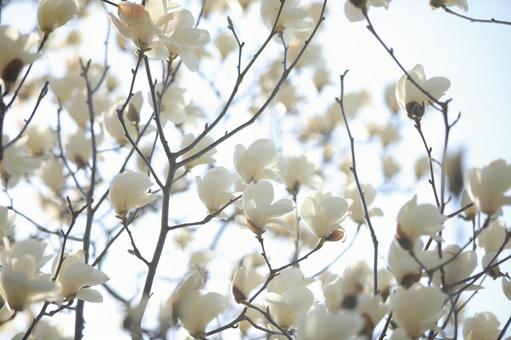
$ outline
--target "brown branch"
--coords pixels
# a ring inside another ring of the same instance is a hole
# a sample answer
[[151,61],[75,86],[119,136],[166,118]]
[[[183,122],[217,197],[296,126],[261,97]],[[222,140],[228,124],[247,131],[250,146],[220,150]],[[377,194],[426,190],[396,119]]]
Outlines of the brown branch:
[[450,9],[445,6],[442,6],[445,12],[464,19],[469,21],[473,23],[490,23],[507,25],[511,25],[511,22],[507,21],[499,20],[493,18],[487,19],[481,19],[469,17],[454,11]]

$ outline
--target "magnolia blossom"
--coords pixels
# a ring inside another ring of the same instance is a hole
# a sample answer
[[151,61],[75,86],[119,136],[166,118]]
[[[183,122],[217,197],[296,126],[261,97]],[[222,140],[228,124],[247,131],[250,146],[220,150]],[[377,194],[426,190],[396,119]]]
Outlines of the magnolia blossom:
[[322,179],[315,174],[317,170],[315,164],[309,160],[306,156],[302,155],[302,156],[283,157],[278,164],[279,174],[288,191],[295,192],[303,185],[308,185],[314,188],[318,188]]
[[[424,106],[430,102],[430,97],[428,96],[409,80],[406,74],[401,77],[396,85],[395,91],[396,99],[400,107],[407,112],[408,116],[413,119],[420,119],[424,112]],[[426,92],[432,97],[438,100],[438,99],[442,97],[450,86],[450,82],[447,78],[441,77],[434,77],[427,79],[422,65],[416,65],[412,70],[408,71],[408,75]]]
[[346,0],[344,7],[344,12],[349,21],[353,22],[358,21],[364,20],[364,16],[363,11],[369,11],[370,6],[379,7],[385,7],[387,10],[389,4],[391,0]]
[[461,9],[465,11],[468,11],[468,5],[466,1],[467,0],[430,0],[430,5],[434,8],[442,7],[443,6],[449,7],[456,6]]
[[349,214],[349,207],[351,202],[339,197],[335,197],[328,193],[317,192],[314,196],[306,198],[302,204],[300,212],[302,217],[317,237],[327,239],[337,230],[342,228],[340,224]]
[[73,255],[66,253],[64,254],[63,261],[58,256],[53,263],[53,272],[54,276],[59,266],[59,262],[62,261],[56,281],[60,289],[61,295],[67,300],[71,300],[76,297],[78,299],[96,303],[98,302],[102,302],[103,298],[101,294],[97,290],[90,288],[90,286],[101,285],[109,280],[108,276],[102,272],[93,268],[91,265],[84,263],[85,256],[83,250],[79,250]]
[[[406,286],[409,286],[418,281],[422,275],[422,266],[414,259],[410,253],[410,250],[404,250],[397,240],[393,240],[390,246],[388,256],[387,258],[390,269],[399,284]],[[432,268],[438,264],[438,257],[436,251],[423,251],[423,242],[419,239],[414,243],[413,250],[411,250],[416,257],[427,268]]]
[[[77,123],[80,128],[84,129],[90,123],[90,114],[87,102],[87,93],[82,84],[84,79],[81,79],[79,87],[71,93],[69,99],[62,104],[71,117]],[[111,107],[111,103],[108,97],[100,93],[96,93],[93,97],[94,114],[99,117]],[[91,78],[91,83],[94,84],[94,83]],[[71,84],[66,86],[72,86]]]
[[225,298],[220,294],[211,292],[207,293],[200,290],[191,289],[180,298],[178,310],[178,319],[186,330],[191,334],[195,336],[204,333],[205,330],[210,321],[216,317],[225,309],[226,305]]
[[[363,206],[358,189],[355,182],[351,182],[346,188],[344,192],[345,198],[352,200],[352,204],[350,206],[350,218],[359,225],[365,223],[365,214]],[[365,201],[368,208],[369,217],[378,216],[384,215],[380,208],[375,207],[370,209],[370,206],[374,201],[376,197],[376,191],[371,184],[362,184],[361,187],[364,194]]]
[[137,48],[143,50],[149,47],[156,48],[152,44],[156,38],[160,40],[164,40],[170,35],[174,33],[177,23],[176,17],[173,11],[177,8],[176,4],[165,1],[149,1],[146,6],[127,1],[118,3],[117,7],[119,19],[110,13],[110,20],[120,35],[134,43]]
[[293,326],[299,317],[308,311],[314,300],[312,292],[306,286],[311,282],[305,279],[302,272],[298,268],[293,267],[285,269],[280,275],[271,281],[267,289],[266,301],[268,302],[271,314],[279,325],[287,329]]
[[[448,245],[442,251],[443,255],[442,260],[439,259],[440,264],[450,260],[450,262],[443,265],[443,276],[445,284],[449,286],[464,279],[465,278],[470,276],[477,266],[477,257],[475,251],[467,251],[461,252],[461,247],[457,245]],[[435,278],[438,285],[441,281],[442,274],[439,271],[435,272]],[[454,290],[456,288],[450,288]]]
[[282,199],[274,202],[274,192],[272,184],[267,181],[262,181],[257,183],[248,185],[243,192],[242,205],[245,216],[241,218],[241,222],[245,224],[250,230],[256,234],[261,234],[264,230],[266,224],[273,223],[282,225],[286,223],[278,218],[293,209],[293,201],[286,199]]
[[200,198],[207,208],[209,213],[214,213],[227,203],[233,198],[233,194],[230,190],[236,179],[234,175],[224,167],[217,167],[210,170],[202,177],[196,177],[197,190]]
[[[107,132],[119,144],[123,145],[129,142],[118,116],[119,107],[125,103],[122,99],[112,106],[111,106],[109,110],[105,111],[103,122]],[[139,113],[143,104],[143,99],[142,94],[140,91],[133,94],[127,107],[123,113],[124,124],[128,133],[133,140],[136,140],[138,132]]]
[[43,32],[51,32],[57,28],[64,25],[78,13],[78,7],[77,3],[73,0],[41,0],[38,10],[37,16],[39,27]]
[[6,87],[9,88],[15,83],[23,67],[37,59],[38,55],[34,53],[29,52],[35,44],[37,40],[35,36],[31,34],[21,35],[13,26],[0,26],[0,79],[2,79]]
[[171,36],[167,34],[168,38],[164,42],[170,56],[174,56],[178,55],[189,70],[194,71],[198,70],[199,60],[198,54],[200,50],[205,44],[209,42],[210,38],[208,31],[194,27],[195,20],[191,12],[187,10],[183,10],[176,13],[177,21],[175,30]]
[[396,232],[396,237],[403,248],[408,249],[412,248],[414,243],[420,236],[425,235],[433,237],[441,229],[442,225],[446,218],[440,212],[437,207],[431,204],[425,204],[417,205],[417,196],[415,195],[411,200],[406,203],[400,210],[397,217],[398,226]]
[[4,237],[10,238],[12,239],[14,235],[14,224],[16,215],[13,211],[9,209],[4,206],[0,206],[0,240],[3,240]]
[[300,3],[300,0],[289,0],[283,3],[278,22],[276,22],[280,7],[282,2],[270,0],[262,0],[260,9],[262,18],[267,27],[272,28],[275,26],[277,31],[283,33],[285,42],[289,42],[298,35],[306,33],[313,27],[314,21],[309,15],[306,10],[299,7]]
[[64,147],[67,154],[67,158],[73,162],[79,167],[85,167],[92,156],[92,142],[87,136],[84,130],[79,129],[72,135],[68,139]]
[[[215,160],[212,156],[217,152],[215,148],[211,148],[206,152],[199,157],[185,164],[189,168],[191,168],[203,164],[209,164],[215,162]],[[186,159],[207,148],[214,142],[213,138],[209,136],[205,136],[190,150],[183,154],[182,159]],[[183,136],[181,144],[182,149],[190,145],[197,138],[192,134],[187,134]]]
[[496,317],[492,312],[487,311],[487,312],[476,313],[473,317],[465,319],[463,323],[463,336],[465,340],[493,340],[498,338],[500,331],[499,329],[500,323]]
[[[484,249],[486,253],[494,252],[498,252],[503,245],[507,238],[506,234],[508,233],[505,222],[499,219],[490,222],[487,227],[480,232],[477,238],[478,245]],[[511,248],[511,240],[508,240],[504,248]]]
[[474,203],[478,209],[480,211],[491,216],[499,211],[502,206],[511,205],[511,195],[505,195],[511,187],[511,164],[507,164],[505,160],[500,159],[492,162],[481,169],[477,168],[468,170],[465,177],[465,186],[467,194]]
[[139,208],[152,202],[158,197],[154,194],[148,191],[153,184],[146,174],[132,171],[127,171],[127,172],[116,175],[111,182],[109,192],[109,197],[112,205],[117,215],[122,216],[126,214],[129,209]]
[[[169,121],[176,125],[180,125],[184,123],[187,118],[186,115],[186,108],[190,103],[190,99],[186,89],[173,85],[169,86],[164,92],[162,90],[163,84],[157,84],[156,91],[163,92],[161,100],[161,107],[160,118],[163,124],[165,124]],[[154,104],[150,101],[151,106]]]
[[298,327],[297,336],[299,340],[328,340],[335,339],[337,340],[350,339],[362,330],[364,323],[363,319],[358,314],[351,312],[342,312],[331,314],[327,312],[323,306],[316,305],[313,310],[301,318]]
[[23,147],[17,142],[11,145],[7,149],[5,146],[9,141],[9,137],[4,134],[2,138],[4,149],[3,157],[0,163],[0,173],[6,183],[10,186],[16,184],[21,176],[31,173],[40,165],[40,160],[37,159],[28,155]]
[[24,144],[29,154],[35,156],[41,156],[46,154],[50,151],[53,146],[55,139],[55,135],[53,131],[47,126],[35,125],[31,126],[27,130],[26,137],[24,141]]
[[263,277],[253,269],[248,269],[241,265],[235,272],[233,276],[232,283],[232,291],[236,302],[245,301],[249,296],[251,291],[263,282]]
[[237,44],[235,38],[229,33],[223,33],[219,35],[218,35],[214,41],[215,45],[217,48],[219,52],[222,59],[224,59],[236,48]]
[[395,160],[395,158],[389,155],[384,155],[382,158],[382,164],[383,174],[386,180],[390,180],[391,179],[397,174],[398,174],[401,169],[401,167],[399,163]]
[[[74,337],[68,337],[64,336],[61,327],[52,325],[43,319],[37,323],[37,324],[33,332],[28,338],[28,340],[72,340]],[[12,340],[23,340],[25,333],[18,333]]]
[[56,287],[49,275],[40,273],[40,268],[49,260],[49,256],[44,256],[44,250],[47,244],[31,239],[15,243],[11,249],[5,250],[0,254],[0,261],[2,268],[0,272],[0,296],[8,305],[11,310],[20,311],[24,309],[31,303],[43,300],[54,296]]
[[365,325],[364,330],[367,334],[371,335],[373,330],[376,326],[389,311],[389,306],[382,303],[380,295],[370,296],[364,293],[365,294],[360,294],[357,298],[357,302],[356,311],[364,317]]
[[505,295],[508,299],[509,300],[511,300],[511,280],[504,276],[501,281],[502,287],[502,289]]
[[264,178],[274,179],[278,178],[273,168],[274,168],[278,161],[278,154],[274,143],[268,139],[260,139],[253,142],[247,149],[242,145],[237,145],[234,151],[233,157],[235,169],[245,183],[256,182]]
[[443,307],[447,297],[439,288],[433,287],[425,287],[420,284],[416,284],[408,289],[399,286],[390,296],[390,303],[393,313],[393,319],[400,327],[404,329],[407,335],[412,338],[418,338],[427,330],[433,327],[439,318],[443,315],[444,311]]
[[60,193],[64,186],[66,179],[64,172],[64,167],[62,163],[56,158],[53,157],[45,162],[40,170],[39,175],[44,182],[52,191],[56,193]]

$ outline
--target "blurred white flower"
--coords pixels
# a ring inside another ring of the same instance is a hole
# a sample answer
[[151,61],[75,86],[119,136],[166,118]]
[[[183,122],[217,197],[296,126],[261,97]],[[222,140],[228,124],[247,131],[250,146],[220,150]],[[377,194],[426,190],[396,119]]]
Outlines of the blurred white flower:
[[[108,133],[118,144],[123,145],[129,143],[129,141],[125,134],[123,127],[119,119],[117,110],[124,104],[124,100],[119,100],[118,102],[111,106],[109,110],[105,111],[103,122]],[[138,91],[132,96],[129,103],[123,113],[124,124],[128,133],[133,140],[136,140],[138,136],[138,129],[139,115],[143,102],[142,92]]]
[[465,319],[463,323],[463,336],[465,340],[493,340],[498,338],[500,331],[499,329],[500,323],[496,317],[491,311],[476,313],[473,317]]
[[235,39],[231,33],[223,33],[216,37],[214,41],[215,45],[219,51],[221,58],[224,59],[236,48],[237,44]]
[[29,64],[38,58],[37,54],[29,52],[37,41],[36,35],[30,34],[21,35],[18,30],[12,26],[2,25],[0,28],[0,79],[2,79],[7,89],[9,89],[16,81],[21,71],[25,65]]
[[266,300],[269,306],[269,309],[272,316],[279,325],[285,329],[288,329],[295,325],[295,323],[299,317],[307,312],[314,301],[313,293],[305,286],[299,285],[297,286],[289,287],[285,290],[280,292],[268,292],[266,295]]
[[407,335],[412,338],[418,338],[427,330],[435,326],[438,319],[443,315],[444,311],[443,307],[447,297],[439,288],[433,287],[425,287],[420,284],[416,284],[408,289],[402,287],[398,287],[390,294],[390,302],[393,313],[393,319],[399,326],[405,330]]
[[215,212],[227,203],[234,197],[231,188],[235,182],[236,178],[230,171],[223,167],[217,167],[207,171],[207,173],[202,177],[197,176],[196,179],[197,190],[200,198],[208,210],[210,214]]
[[288,0],[282,5],[282,9],[278,18],[278,22],[276,23],[277,18],[281,4],[281,1],[266,0],[262,0],[260,10],[262,18],[267,27],[271,29],[275,26],[277,32],[283,32],[284,42],[288,43],[298,36],[302,36],[312,29],[314,22],[305,9],[299,7],[300,3],[300,0]]
[[92,142],[87,136],[85,131],[79,128],[75,133],[68,137],[66,144],[64,146],[68,159],[75,163],[79,167],[85,167],[92,156]]
[[302,185],[307,185],[313,188],[319,188],[322,179],[316,174],[316,165],[304,155],[296,156],[284,157],[278,162],[279,174],[286,187],[289,192],[296,192],[300,189]]
[[391,0],[346,0],[344,7],[344,12],[349,21],[354,22],[364,20],[364,16],[362,10],[363,7],[365,11],[369,11],[370,6],[379,7],[385,7],[387,10],[389,4]]
[[[186,166],[189,169],[202,164],[210,164],[215,162],[215,160],[212,156],[217,152],[214,147],[203,154],[199,157],[187,163]],[[190,150],[183,154],[182,159],[186,159],[207,148],[214,142],[213,138],[209,136],[205,136]],[[180,148],[182,149],[192,144],[192,142],[197,138],[191,133],[183,136]]]
[[240,144],[235,147],[233,157],[235,169],[245,183],[257,182],[262,179],[277,179],[278,177],[274,169],[274,168],[278,161],[278,154],[274,143],[268,139],[258,139],[247,148]]
[[[407,112],[408,116],[413,119],[420,119],[424,112],[424,106],[430,102],[430,98],[409,80],[406,74],[399,79],[395,89],[396,99],[400,107]],[[412,70],[408,71],[409,76],[427,93],[437,100],[443,96],[450,86],[450,82],[447,78],[441,77],[434,77],[427,79],[422,65],[416,65]]]
[[31,239],[15,243],[11,249],[4,250],[0,256],[0,261],[2,268],[0,272],[0,295],[8,304],[10,309],[16,311],[20,311],[24,309],[31,303],[54,297],[56,290],[55,284],[51,279],[50,275],[39,273],[40,268],[49,260],[49,256],[44,256],[44,250],[47,244]]
[[126,171],[128,172],[118,174],[114,177],[110,185],[109,196],[112,206],[118,216],[125,215],[129,209],[139,208],[152,202],[157,198],[157,195],[149,192],[149,190],[153,184],[147,175],[143,173],[131,171]]
[[73,0],[42,0],[39,4],[37,16],[39,28],[44,32],[51,32],[57,28],[64,25],[78,13],[78,7],[77,3]]
[[417,196],[415,195],[412,199],[403,205],[398,214],[397,219],[397,223],[396,238],[404,249],[412,249],[415,241],[421,236],[426,235],[434,237],[438,231],[442,228],[442,225],[446,218],[442,215],[437,207],[431,204],[417,204]]
[[[407,287],[420,280],[422,276],[422,267],[410,254],[410,250],[403,249],[397,240],[393,240],[390,246],[387,260],[391,271],[394,275],[398,283]],[[423,251],[423,242],[419,239],[414,244],[413,249],[413,253],[418,260],[427,268],[431,269],[438,264],[438,256],[436,251]]]
[[372,296],[364,293],[359,295],[358,294],[356,310],[360,315],[364,316],[364,324],[365,322],[364,330],[369,337],[377,325],[381,320],[389,311],[389,306],[382,303],[380,295]]
[[62,163],[54,157],[53,157],[45,162],[40,170],[39,175],[46,185],[55,193],[60,193],[65,184],[66,178],[64,174],[64,167]]
[[328,193],[316,192],[314,196],[305,198],[301,206],[300,213],[302,217],[317,237],[327,239],[338,229],[343,230],[340,224],[349,214],[349,207],[352,201],[347,201],[340,197],[335,197]]
[[5,237],[12,239],[14,235],[14,224],[16,216],[16,215],[13,211],[9,209],[4,206],[0,206],[0,242]]
[[[469,276],[475,269],[477,265],[477,254],[473,250],[461,252],[461,247],[453,244],[445,247],[442,251],[443,257],[439,260],[439,264],[451,261],[443,266],[444,275],[444,281],[447,286],[449,286]],[[441,281],[441,275],[440,271],[435,271],[435,278],[438,285]],[[452,291],[456,288],[450,287]],[[456,258],[453,261],[452,258]]]
[[461,9],[465,11],[468,11],[468,5],[466,1],[467,0],[430,0],[430,5],[434,8],[443,7],[441,6],[451,7],[456,6]]
[[475,168],[468,170],[465,176],[465,186],[467,194],[474,203],[478,209],[480,211],[491,216],[499,211],[502,206],[511,205],[511,195],[505,195],[511,187],[511,164],[507,164],[505,160],[500,159],[493,161],[488,165],[481,169]]
[[401,169],[401,167],[399,163],[395,160],[395,158],[389,155],[384,155],[381,160],[382,164],[383,174],[386,180],[390,180],[391,179],[396,175],[398,174]]
[[[75,298],[93,303],[102,302],[103,298],[100,292],[89,287],[103,284],[109,280],[108,276],[102,272],[93,268],[91,265],[84,263],[85,258],[83,250],[79,250],[74,254],[65,253],[62,261],[60,267],[56,282],[59,287],[62,297],[66,300],[71,300]],[[52,268],[53,276],[59,267],[60,257],[55,257]]]
[[[352,204],[350,206],[350,216],[352,220],[358,224],[362,224],[365,223],[365,219],[364,210],[362,203],[356,183],[352,182],[345,188],[344,194],[346,198],[352,200]],[[380,208],[375,207],[370,209],[370,206],[374,201],[376,197],[376,191],[371,184],[362,184],[361,187],[368,209],[368,213],[370,217],[377,216],[382,216],[383,214]]]
[[191,12],[187,10],[181,10],[175,14],[177,18],[175,30],[172,35],[166,35],[169,37],[164,41],[170,57],[178,55],[190,71],[197,71],[199,64],[199,56],[200,50],[204,45],[210,41],[210,37],[208,31],[194,27],[195,20]]
[[273,185],[267,181],[259,181],[261,182],[249,184],[244,190],[242,200],[242,206],[245,216],[240,217],[242,223],[246,225],[253,233],[260,235],[264,230],[266,224],[271,223],[285,225],[284,221],[277,218],[292,210],[293,208],[293,201],[286,199],[282,199],[274,202],[274,194]]
[[[508,230],[507,229],[504,221],[500,219],[490,222],[486,228],[481,231],[477,237],[477,241],[478,245],[484,249],[486,253],[494,252],[498,252],[501,246],[506,242]],[[508,240],[504,248],[511,248],[511,240]]]
[[33,156],[42,156],[46,154],[50,151],[53,146],[55,139],[55,135],[53,131],[47,126],[35,125],[31,125],[26,132],[26,137],[24,141],[25,146],[29,154]]
[[248,269],[241,265],[235,272],[233,276],[232,283],[232,291],[235,301],[239,303],[249,298],[251,291],[264,281],[263,277],[253,268],[248,268]]
[[358,314],[350,312],[328,313],[323,306],[317,305],[307,315],[302,317],[298,325],[297,336],[299,340],[326,340],[337,339],[335,340],[351,339],[362,330],[364,323],[362,318]]
[[21,142],[17,142],[11,145],[7,148],[4,146],[9,142],[9,138],[5,133],[2,138],[4,149],[3,157],[0,163],[0,173],[9,186],[17,183],[20,177],[32,173],[35,169],[39,167],[41,163],[39,159],[28,155],[23,147]]
[[[43,319],[37,323],[37,324],[32,333],[28,338],[28,340],[72,340],[74,337],[68,337],[64,336],[61,327],[52,325]],[[22,340],[24,336],[24,332],[18,334],[11,340]]]
[[509,300],[511,300],[511,283],[510,279],[504,276],[503,276],[501,281],[502,287],[502,289],[505,295],[508,299]]

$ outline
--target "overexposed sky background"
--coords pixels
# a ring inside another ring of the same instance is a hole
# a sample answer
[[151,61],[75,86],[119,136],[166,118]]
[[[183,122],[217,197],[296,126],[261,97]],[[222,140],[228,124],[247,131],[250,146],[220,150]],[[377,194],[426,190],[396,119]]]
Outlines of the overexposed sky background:
[[[509,86],[511,75],[511,26],[471,23],[438,10],[432,11],[427,0],[393,0],[388,9],[372,8],[369,14],[377,31],[408,70],[419,63],[423,65],[427,76],[444,76],[452,81],[447,97],[453,98],[450,108],[452,120],[459,110],[463,116],[452,132],[450,150],[465,149],[465,167],[482,166],[497,158],[511,161],[510,136],[511,120]],[[346,83],[346,91],[367,90],[371,96],[371,105],[363,110],[361,119],[385,122],[388,118],[387,110],[383,105],[383,89],[401,77],[401,71],[366,28],[365,22],[351,23],[343,16],[342,1],[329,1],[327,17],[321,34],[316,41],[323,47],[323,55],[332,72],[332,85],[319,95],[320,106],[305,104],[298,109],[308,114],[324,109],[338,92],[337,76],[346,69],[350,70]],[[375,204],[384,210],[386,216],[373,222],[382,241],[380,250],[382,263],[388,249],[388,242],[392,238],[397,210],[414,194],[418,193],[419,201],[433,203],[431,191],[424,179],[416,191],[411,187],[414,161],[425,153],[411,122],[400,111],[403,141],[392,149],[392,153],[402,165],[404,173],[391,186],[410,188],[403,193],[386,196],[382,191]],[[212,264],[219,279],[210,283],[208,289],[227,294],[229,273],[241,255],[258,249],[251,233],[241,227],[231,227],[218,245],[219,252]],[[128,338],[127,333],[119,333],[123,310],[105,294],[106,300],[102,305],[86,304],[86,339]],[[138,293],[131,276],[143,268],[135,258],[125,255],[130,242],[121,239],[103,270],[111,277],[110,283],[129,297]],[[108,20],[98,5],[95,14],[79,25],[71,23],[70,28],[83,28],[84,45],[77,51],[62,51],[67,55],[77,52],[85,61],[89,58],[102,63],[104,40]],[[363,129],[355,129],[360,176],[363,182],[371,183],[383,190],[378,158],[381,152],[365,142],[366,134]],[[304,151],[279,139],[272,126],[261,124],[250,128],[219,149],[219,165],[232,166],[230,149],[238,143],[248,144],[259,137],[272,137],[285,154]],[[509,301],[504,301],[499,281],[488,280],[489,286],[474,299],[471,305],[477,309],[492,310],[503,324],[509,316]],[[12,2],[2,13],[2,24],[12,24],[27,33],[34,28],[36,9],[32,1]],[[511,20],[511,2],[506,0],[468,0],[470,17]],[[253,22],[243,20],[239,12],[235,10],[230,14],[249,52],[267,33],[262,26],[253,26]],[[127,93],[129,70],[134,64],[134,57],[116,52],[115,35],[112,31],[110,59],[113,72],[124,80],[119,95]],[[159,272],[160,278],[179,278],[188,266],[188,257],[176,251],[170,239],[165,251],[171,255],[171,261],[162,261]],[[430,109],[423,120],[424,130],[437,158],[443,141],[443,124],[441,114]],[[231,83],[236,58],[232,56],[219,68],[209,61],[204,62],[202,70],[221,89]],[[134,233],[148,255],[152,250],[153,237],[159,228],[157,216],[151,216],[135,224]],[[372,260],[368,232],[364,229],[347,257],[333,268],[335,273],[356,259]],[[305,275],[311,275],[339,253],[346,244],[328,244],[318,255],[302,264]],[[154,325],[158,302],[168,296],[176,283],[165,279],[156,281],[154,288],[155,297],[147,315],[148,325]],[[197,250],[207,248],[218,227],[213,224],[204,228],[193,247]],[[56,74],[62,73],[62,65],[44,56],[35,66],[35,74],[44,74],[48,68]],[[206,107],[213,95],[203,86],[191,91],[192,98]],[[276,242],[269,250],[277,263],[282,253],[289,254],[292,245]],[[261,117],[263,123],[278,124],[279,110],[271,108]],[[65,320],[65,328],[70,335],[74,319],[72,315],[59,316],[58,320]],[[340,194],[342,186],[333,178],[328,180],[328,190]],[[347,139],[342,129],[339,135],[339,152],[345,152]],[[196,197],[192,194],[176,200],[176,206],[185,209],[186,202]],[[197,13],[199,0],[182,3],[186,7]],[[296,89],[306,92],[311,85],[302,79]],[[145,92],[145,78],[136,86]],[[258,5],[251,7],[251,14],[258,15]],[[461,227],[454,220],[452,228],[458,231]],[[348,229],[348,241],[354,230],[351,225]],[[450,205],[446,212],[457,210],[457,206]],[[48,117],[40,115],[37,119],[43,123]],[[230,339],[234,331],[226,333],[225,339]],[[57,34],[65,37],[66,27]],[[182,217],[192,216],[194,212],[185,212]],[[505,209],[505,219],[509,221],[509,211]],[[224,133],[221,127],[214,136]],[[217,102],[210,105],[214,108],[220,106]],[[354,121],[354,128],[363,126]],[[454,238],[458,233],[453,231],[450,236]],[[201,172],[193,172],[192,179]],[[0,339],[9,337],[0,333]],[[218,32],[212,32],[213,39]],[[278,48],[274,42],[271,48]]]

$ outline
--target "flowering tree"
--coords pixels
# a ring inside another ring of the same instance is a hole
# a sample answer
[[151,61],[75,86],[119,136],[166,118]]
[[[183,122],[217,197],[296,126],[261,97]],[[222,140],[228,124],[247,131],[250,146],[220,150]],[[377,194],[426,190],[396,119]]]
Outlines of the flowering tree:
[[[130,337],[134,339],[224,338],[271,339],[406,339],[431,338],[502,339],[509,335],[510,315],[500,321],[491,305],[470,303],[485,287],[494,299],[511,299],[510,264],[511,232],[506,225],[506,206],[511,205],[511,164],[502,159],[465,170],[461,153],[452,152],[449,143],[462,114],[452,112],[451,83],[447,77],[426,75],[424,65],[405,65],[371,19],[385,13],[376,7],[393,8],[389,0],[349,0],[342,2],[283,0],[201,0],[176,3],[165,0],[126,1],[94,0],[41,0],[32,18],[17,1],[0,1],[0,171],[3,189],[0,210],[0,335],[20,339],[90,339]],[[396,81],[379,91],[385,96],[383,123],[364,113],[375,93],[352,91],[350,65],[334,68],[327,62],[331,44],[322,44],[321,35],[337,30],[328,17],[340,13],[354,25],[365,24],[366,34],[393,64]],[[511,21],[468,17],[466,0],[431,0],[426,6],[449,19],[510,29]],[[410,130],[420,146],[410,187],[395,180],[407,171],[392,148],[410,142],[400,136]],[[20,33],[19,17],[37,26],[34,32]],[[382,152],[376,159],[367,153],[370,149]],[[433,121],[438,132],[428,128]]]

